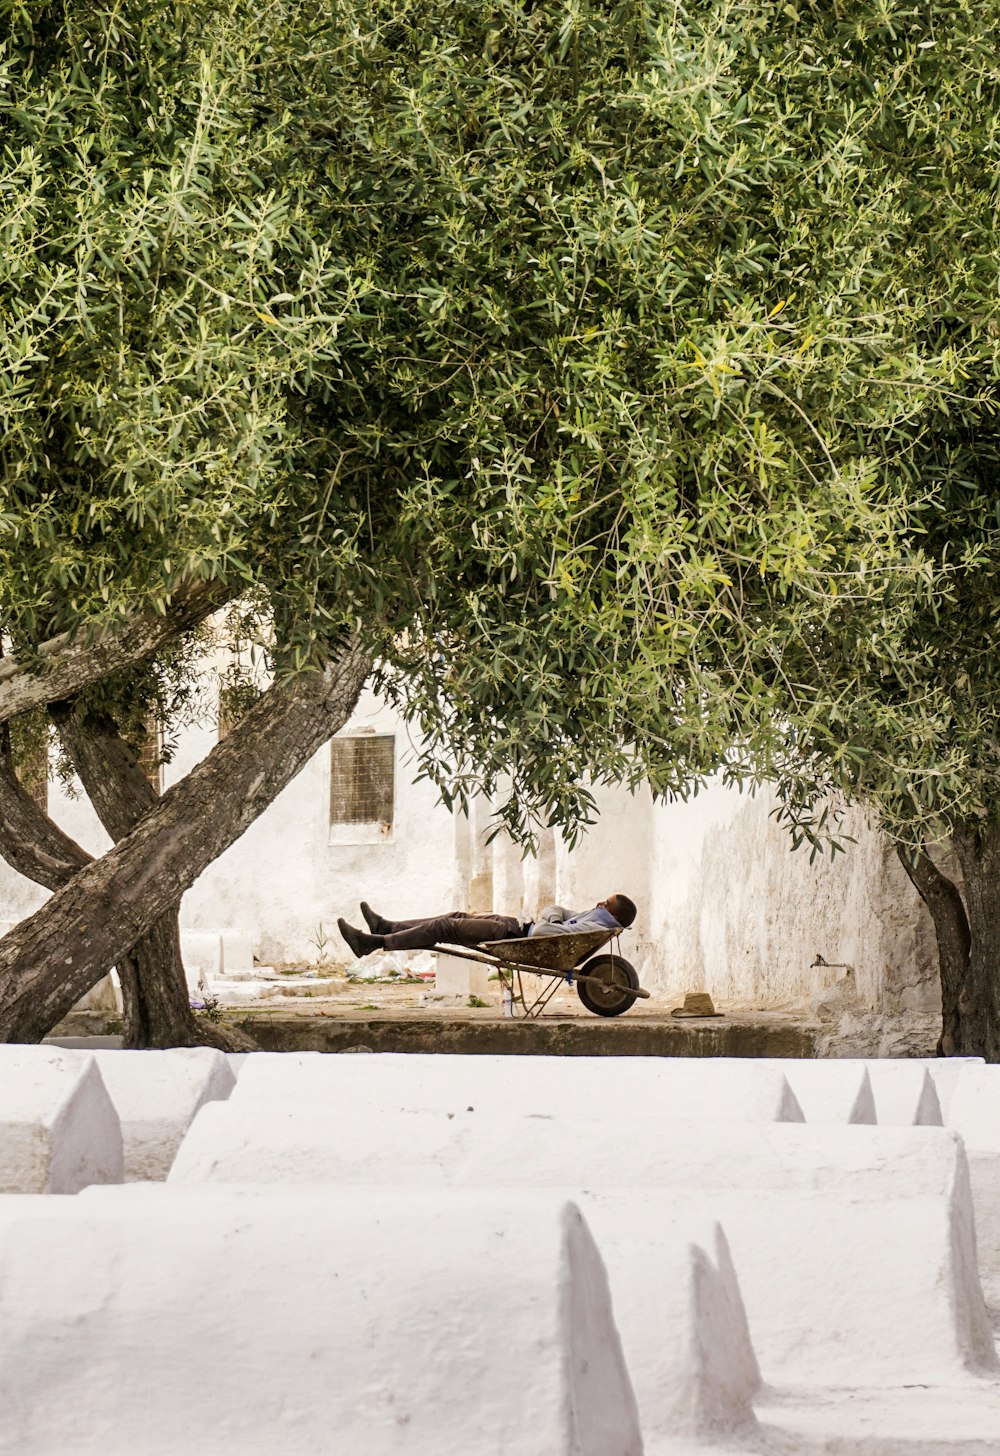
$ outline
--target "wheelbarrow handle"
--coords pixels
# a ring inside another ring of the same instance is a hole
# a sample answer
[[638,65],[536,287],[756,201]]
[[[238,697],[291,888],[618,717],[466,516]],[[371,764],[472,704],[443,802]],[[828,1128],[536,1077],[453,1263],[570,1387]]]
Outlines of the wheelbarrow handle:
[[[608,987],[608,983],[600,978],[574,972],[563,974],[563,979],[571,979],[575,982],[582,982],[599,986],[606,991]],[[637,998],[646,999],[651,999],[651,993],[640,987],[620,987],[623,991],[627,990],[629,994]]]

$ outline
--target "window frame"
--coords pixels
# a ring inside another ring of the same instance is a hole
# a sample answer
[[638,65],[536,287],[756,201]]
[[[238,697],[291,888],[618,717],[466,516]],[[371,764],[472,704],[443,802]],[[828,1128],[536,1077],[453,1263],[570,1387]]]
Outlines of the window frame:
[[[328,843],[344,845],[385,844],[394,841],[397,815],[397,774],[398,756],[397,734],[391,730],[347,727],[329,741],[329,751],[327,755],[327,785],[326,802]],[[352,741],[358,743],[384,743],[388,740],[392,746],[390,791],[388,797],[389,818],[370,820],[335,820],[333,798],[333,758],[337,744]]]

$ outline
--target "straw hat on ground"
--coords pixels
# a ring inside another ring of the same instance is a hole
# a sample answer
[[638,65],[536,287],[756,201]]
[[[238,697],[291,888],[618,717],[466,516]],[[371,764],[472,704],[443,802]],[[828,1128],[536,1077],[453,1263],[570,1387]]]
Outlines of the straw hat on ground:
[[716,1011],[710,995],[703,992],[685,994],[683,1006],[672,1009],[670,1014],[676,1018],[693,1018],[718,1017],[723,1014]]

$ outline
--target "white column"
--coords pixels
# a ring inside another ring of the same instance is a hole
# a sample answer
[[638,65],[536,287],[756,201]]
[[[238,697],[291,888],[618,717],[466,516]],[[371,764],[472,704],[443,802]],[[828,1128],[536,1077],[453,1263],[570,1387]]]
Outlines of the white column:
[[489,799],[482,795],[478,795],[470,802],[471,830],[471,872],[468,885],[468,908],[470,912],[489,913],[493,912],[493,861],[492,846],[487,843],[487,837],[492,826],[492,811]]
[[523,917],[532,914],[532,908],[526,885],[525,864],[520,847],[504,832],[493,840],[493,882],[494,908],[497,913]]

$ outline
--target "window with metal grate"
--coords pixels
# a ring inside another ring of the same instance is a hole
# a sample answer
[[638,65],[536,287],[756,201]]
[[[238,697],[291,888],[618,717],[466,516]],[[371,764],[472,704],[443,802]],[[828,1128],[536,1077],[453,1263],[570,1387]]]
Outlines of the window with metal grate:
[[331,740],[330,773],[330,830],[340,827],[351,837],[351,830],[369,830],[362,837],[387,837],[392,829],[395,793],[395,736],[391,734],[348,734]]

